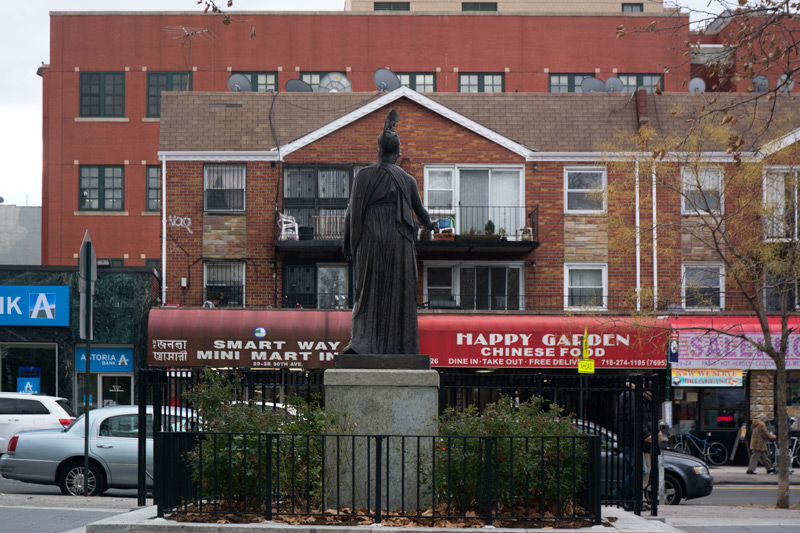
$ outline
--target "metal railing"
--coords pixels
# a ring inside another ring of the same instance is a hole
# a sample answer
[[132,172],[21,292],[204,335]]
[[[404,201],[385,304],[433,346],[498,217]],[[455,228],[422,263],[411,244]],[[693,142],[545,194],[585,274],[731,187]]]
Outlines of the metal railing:
[[[539,236],[538,217],[538,206],[531,210],[524,206],[454,206],[450,207],[428,207],[432,220],[438,224],[437,233],[454,235],[467,239],[500,240],[504,238],[509,241],[538,240]],[[344,217],[346,205],[332,205],[325,207],[313,205],[288,205],[280,212],[282,223],[276,225],[275,240],[316,240],[337,241],[342,239],[344,234]],[[287,231],[284,226],[288,223],[295,230]]]
[[349,293],[333,292],[318,292],[312,293],[304,292],[300,293],[290,292],[284,292],[283,297],[282,308],[330,309],[351,309],[353,304],[351,295]]
[[308,435],[287,434],[177,433],[159,432],[156,436],[156,449],[161,451],[164,459],[157,461],[154,492],[159,517],[173,513],[192,513],[214,518],[227,513],[259,515],[270,521],[283,516],[314,517],[318,519],[366,519],[390,525],[400,518],[425,521],[473,519],[484,524],[527,519],[584,519],[595,524],[600,524],[599,472],[600,438],[588,435],[520,437]]

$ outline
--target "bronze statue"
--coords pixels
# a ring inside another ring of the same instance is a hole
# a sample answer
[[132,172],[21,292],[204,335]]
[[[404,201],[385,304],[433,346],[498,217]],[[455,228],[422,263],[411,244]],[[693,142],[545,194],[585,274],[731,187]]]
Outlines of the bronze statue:
[[395,164],[400,155],[400,140],[393,127],[400,117],[393,108],[387,116],[383,130],[378,140],[379,162],[361,170],[355,178],[345,218],[344,253],[348,261],[354,260],[356,285],[352,321],[351,340],[342,353],[371,354],[419,354],[419,341],[417,315],[417,257],[415,241],[417,227],[414,214],[423,227],[432,228],[431,220],[421,201],[416,180]]

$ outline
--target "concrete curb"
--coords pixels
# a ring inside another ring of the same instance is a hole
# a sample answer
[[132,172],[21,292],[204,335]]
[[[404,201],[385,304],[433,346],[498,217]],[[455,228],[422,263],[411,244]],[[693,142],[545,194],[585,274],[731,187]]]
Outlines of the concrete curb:
[[[427,528],[364,526],[324,526],[290,525],[273,522],[265,522],[250,524],[181,523],[164,519],[156,518],[156,507],[154,506],[122,514],[93,523],[86,526],[86,533],[251,533],[255,530],[265,530],[271,533],[363,533],[371,531],[378,531],[388,533],[475,533],[476,528]],[[592,531],[631,533],[682,533],[680,530],[661,521],[638,516],[614,507],[604,507],[602,511],[603,525],[577,529],[557,529],[558,533],[585,533]],[[533,532],[552,533],[553,529],[524,529],[496,528],[504,533],[529,533]]]

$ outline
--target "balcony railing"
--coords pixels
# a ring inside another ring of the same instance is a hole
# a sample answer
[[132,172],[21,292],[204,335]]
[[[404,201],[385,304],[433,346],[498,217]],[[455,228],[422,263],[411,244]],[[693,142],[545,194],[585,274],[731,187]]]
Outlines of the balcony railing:
[[[436,235],[451,235],[468,240],[484,240],[531,241],[538,242],[538,206],[531,211],[522,206],[455,206],[429,208],[430,216],[437,225]],[[281,214],[280,221],[276,228],[276,241],[316,240],[321,241],[340,241],[344,234],[344,208],[321,209],[314,206],[287,206]]]

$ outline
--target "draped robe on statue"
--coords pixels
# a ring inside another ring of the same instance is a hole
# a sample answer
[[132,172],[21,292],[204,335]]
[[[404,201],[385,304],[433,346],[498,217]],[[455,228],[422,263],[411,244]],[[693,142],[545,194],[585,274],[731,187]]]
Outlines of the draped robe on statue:
[[351,253],[355,265],[356,285],[350,345],[344,348],[343,353],[374,354],[419,354],[419,343],[417,313],[417,257],[415,241],[416,228],[414,214],[425,228],[431,225],[427,211],[423,207],[416,180],[395,164],[383,162],[363,169],[356,176],[345,219],[344,247],[346,256]]

